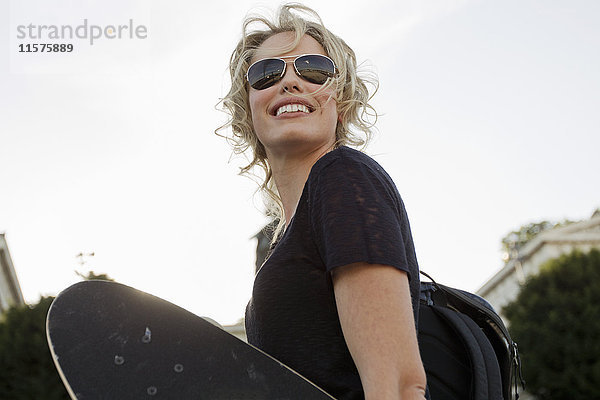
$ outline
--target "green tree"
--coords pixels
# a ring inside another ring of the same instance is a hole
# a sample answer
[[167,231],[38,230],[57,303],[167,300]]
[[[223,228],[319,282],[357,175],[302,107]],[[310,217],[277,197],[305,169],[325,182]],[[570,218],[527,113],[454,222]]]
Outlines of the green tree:
[[114,279],[113,279],[106,274],[97,274],[92,271],[88,271],[88,273],[84,274],[78,271],[75,271],[76,274],[82,278],[82,279],[87,281],[92,280],[99,280],[114,281]]
[[516,299],[503,310],[510,323],[510,333],[519,345],[523,366],[524,377],[527,382],[527,390],[542,400],[600,399],[600,251],[593,250],[587,254],[577,251],[550,261],[543,265],[540,273],[527,281]]
[[45,319],[53,297],[42,297],[38,303],[32,306],[11,307],[4,316],[0,326],[0,399],[21,400],[34,400],[43,399],[47,400],[70,399],[64,387],[52,360],[47,344],[45,328]]

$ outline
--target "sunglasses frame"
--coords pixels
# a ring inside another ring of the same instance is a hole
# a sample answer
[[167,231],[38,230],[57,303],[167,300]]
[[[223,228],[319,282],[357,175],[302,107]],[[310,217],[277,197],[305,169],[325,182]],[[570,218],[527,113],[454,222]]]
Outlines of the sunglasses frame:
[[[325,58],[331,62],[333,66],[333,77],[337,74],[338,70],[336,65],[334,61],[329,57],[323,54],[311,53],[307,54],[295,55],[290,56],[276,57],[267,57],[256,61],[249,66],[246,75],[246,80],[249,84],[251,88],[252,87],[256,90],[261,90],[268,89],[283,78],[287,69],[287,65],[290,61],[294,66],[294,68],[296,75],[310,83],[314,84],[301,75],[295,63],[299,58],[306,56],[317,56]],[[259,89],[254,88],[250,83],[249,76],[250,71],[254,65],[265,60],[280,60],[284,62],[284,66],[282,71],[278,78],[274,81],[272,85]],[[292,60],[285,60],[287,59],[294,59]]]

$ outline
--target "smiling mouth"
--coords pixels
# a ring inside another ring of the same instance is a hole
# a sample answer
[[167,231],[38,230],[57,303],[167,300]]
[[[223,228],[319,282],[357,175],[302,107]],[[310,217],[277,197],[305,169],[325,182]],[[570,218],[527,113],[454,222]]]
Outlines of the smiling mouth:
[[305,113],[307,114],[311,112],[310,108],[303,104],[288,104],[280,107],[276,110],[275,115],[276,116],[278,116],[285,113],[293,113],[298,112]]

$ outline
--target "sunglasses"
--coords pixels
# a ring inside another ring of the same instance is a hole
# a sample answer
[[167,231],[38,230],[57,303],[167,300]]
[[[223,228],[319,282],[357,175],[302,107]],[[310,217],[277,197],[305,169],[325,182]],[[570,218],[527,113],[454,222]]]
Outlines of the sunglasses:
[[298,76],[309,82],[316,84],[323,84],[330,78],[335,77],[336,68],[333,60],[326,56],[318,54],[304,54],[304,55],[275,58],[266,58],[255,62],[249,67],[246,76],[247,80],[252,88],[259,90],[267,89],[283,78],[286,70],[287,59],[293,58],[293,62],[295,70]]

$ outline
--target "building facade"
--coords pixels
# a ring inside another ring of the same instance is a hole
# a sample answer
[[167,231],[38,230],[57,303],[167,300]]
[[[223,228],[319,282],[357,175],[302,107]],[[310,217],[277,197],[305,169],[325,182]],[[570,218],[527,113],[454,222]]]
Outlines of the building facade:
[[0,233],[0,316],[9,308],[14,305],[23,305],[25,304],[20,287],[8,248],[4,233]]
[[520,249],[517,256],[513,258],[475,293],[483,297],[502,315],[502,309],[516,298],[527,277],[538,274],[540,268],[545,262],[577,249],[583,252],[587,252],[594,248],[600,249],[600,212],[597,211],[590,219],[542,232]]

